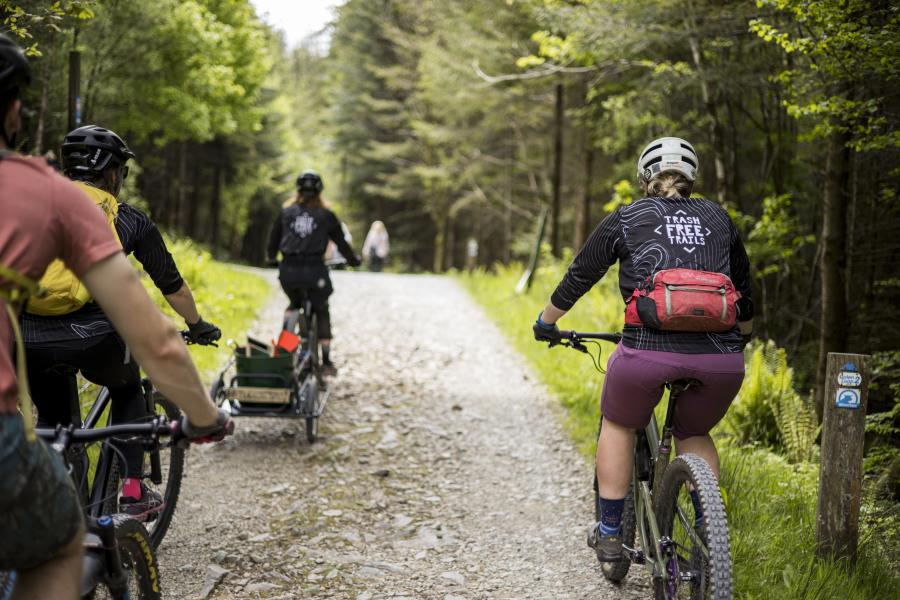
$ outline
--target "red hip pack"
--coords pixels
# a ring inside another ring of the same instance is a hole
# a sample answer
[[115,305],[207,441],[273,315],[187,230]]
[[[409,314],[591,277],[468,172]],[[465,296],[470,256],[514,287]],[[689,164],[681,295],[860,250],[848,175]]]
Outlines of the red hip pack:
[[737,302],[741,296],[728,276],[724,274],[681,268],[658,271],[634,291],[626,306],[625,323],[639,326],[668,331],[711,332],[723,332],[733,329],[737,320]]

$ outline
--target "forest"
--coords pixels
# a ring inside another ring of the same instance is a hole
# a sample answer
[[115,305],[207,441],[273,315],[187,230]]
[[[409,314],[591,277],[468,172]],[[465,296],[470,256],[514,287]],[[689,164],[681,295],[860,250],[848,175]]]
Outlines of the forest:
[[548,264],[570,260],[602,217],[640,196],[635,177],[636,156],[648,141],[667,134],[689,139],[699,151],[700,173],[694,192],[726,206],[745,239],[755,278],[756,337],[783,348],[796,391],[820,419],[827,352],[873,353],[876,367],[869,409],[866,466],[889,498],[900,500],[900,321],[894,312],[900,304],[900,94],[900,5],[887,0],[348,0],[338,6],[327,39],[289,48],[282,33],[262,21],[248,0],[0,0],[1,28],[11,31],[31,55],[36,80],[28,92],[24,152],[53,154],[71,124],[69,67],[73,51],[80,55],[79,123],[99,123],[122,134],[138,157],[126,193],[173,236],[196,239],[219,258],[261,266],[268,231],[299,170],[310,167],[323,174],[326,198],[349,227],[358,246],[373,220],[383,220],[391,236],[393,271],[438,273],[467,268],[506,269],[529,260],[543,213],[548,218],[541,259]]

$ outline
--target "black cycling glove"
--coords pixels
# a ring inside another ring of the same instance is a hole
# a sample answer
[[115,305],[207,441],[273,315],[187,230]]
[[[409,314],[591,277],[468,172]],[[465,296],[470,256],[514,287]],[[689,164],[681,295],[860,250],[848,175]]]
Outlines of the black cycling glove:
[[221,441],[227,436],[232,435],[234,431],[234,422],[228,412],[220,408],[218,412],[217,422],[213,425],[206,427],[198,427],[190,423],[186,415],[182,415],[177,423],[177,427],[185,439],[191,443],[209,443]]
[[361,265],[361,261],[359,257],[355,255],[350,255],[352,256],[345,257],[347,264],[352,267],[358,267]]
[[542,321],[542,312],[538,316],[536,321],[533,326],[533,330],[536,341],[544,341],[554,343],[560,341],[561,337],[560,331],[555,323],[553,324],[548,324]]
[[222,335],[221,330],[216,326],[201,319],[193,324],[187,324],[191,338],[196,342],[201,344],[214,342],[220,339]]

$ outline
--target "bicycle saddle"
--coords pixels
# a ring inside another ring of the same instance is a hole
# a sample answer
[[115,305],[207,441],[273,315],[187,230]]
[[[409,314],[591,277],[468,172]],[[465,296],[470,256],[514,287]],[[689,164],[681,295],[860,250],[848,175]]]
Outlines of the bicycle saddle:
[[665,387],[671,390],[674,389],[678,389],[682,391],[687,389],[693,387],[701,386],[703,384],[700,381],[692,378],[679,378],[665,383]]

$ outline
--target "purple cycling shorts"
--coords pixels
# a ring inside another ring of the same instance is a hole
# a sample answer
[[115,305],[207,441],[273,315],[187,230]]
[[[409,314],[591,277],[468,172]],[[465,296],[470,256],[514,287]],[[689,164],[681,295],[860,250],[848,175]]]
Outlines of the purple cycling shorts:
[[679,439],[708,434],[724,415],[740,389],[744,374],[743,353],[711,354],[687,354],[633,349],[620,344],[609,359],[601,400],[601,411],[604,418],[624,427],[639,429],[648,425],[653,410],[662,397],[664,383],[675,379],[690,378],[700,381],[702,385],[689,388],[679,397],[674,418],[674,436]]

